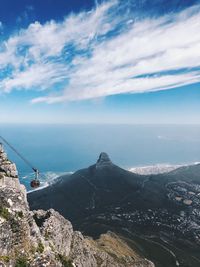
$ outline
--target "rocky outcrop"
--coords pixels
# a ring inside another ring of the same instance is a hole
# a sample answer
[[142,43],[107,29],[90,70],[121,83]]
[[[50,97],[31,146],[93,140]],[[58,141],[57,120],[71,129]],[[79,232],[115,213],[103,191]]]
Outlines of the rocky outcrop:
[[101,235],[98,240],[94,240],[88,237],[84,237],[79,231],[74,231],[70,222],[62,217],[60,214],[52,209],[46,211],[41,210],[33,211],[33,217],[36,223],[39,228],[42,235],[45,239],[46,244],[48,244],[57,256],[59,258],[64,259],[68,259],[72,262],[73,266],[82,267],[95,267],[99,266],[104,267],[125,267],[123,266],[132,267],[154,267],[153,263],[147,260],[143,259],[135,252],[123,241],[116,235],[110,232],[106,234]]
[[45,240],[40,231],[29,209],[29,208],[26,196],[26,190],[24,186],[20,184],[17,171],[15,164],[8,160],[6,154],[3,149],[2,144],[0,147],[0,173],[1,177],[0,182],[0,266],[30,266],[46,266],[48,265],[41,265],[43,261],[53,266],[57,266],[56,264],[55,257],[50,248],[45,242]]
[[96,164],[96,168],[99,169],[107,167],[114,165],[113,164],[109,157],[107,153],[103,152],[102,152],[99,157],[99,159],[98,159]]
[[3,187],[14,187],[20,189],[20,184],[18,178],[18,173],[16,167],[16,165],[8,160],[7,155],[4,150],[2,145],[0,142],[0,186]]
[[44,266],[60,267],[58,266],[73,267],[121,267],[125,266],[140,267],[150,267],[154,266],[152,263],[140,257],[121,240],[116,235],[109,233],[101,236],[99,240],[95,240],[85,237],[79,232],[73,230],[72,224],[53,209],[46,211],[42,210],[30,211],[27,201],[25,188],[19,183],[17,171],[15,165],[8,160],[2,146],[0,146],[0,173],[1,177],[0,190],[0,266],[14,266],[18,267],[23,266],[30,266],[35,267]]

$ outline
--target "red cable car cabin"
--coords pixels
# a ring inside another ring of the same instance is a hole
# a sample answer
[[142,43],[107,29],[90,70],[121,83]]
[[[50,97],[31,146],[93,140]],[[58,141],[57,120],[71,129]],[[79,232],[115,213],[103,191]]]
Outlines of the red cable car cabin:
[[35,179],[30,182],[30,186],[33,188],[38,188],[40,185],[40,181]]

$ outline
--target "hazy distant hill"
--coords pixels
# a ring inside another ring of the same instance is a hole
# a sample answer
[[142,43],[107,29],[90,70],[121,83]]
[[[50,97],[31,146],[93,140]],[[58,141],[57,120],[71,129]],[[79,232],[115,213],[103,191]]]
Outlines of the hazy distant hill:
[[70,176],[63,176],[58,178],[55,183],[47,188],[29,194],[28,199],[32,209],[44,208],[43,209],[53,208],[57,210],[65,217],[70,219],[78,229],[89,235],[96,237],[99,234],[111,230],[119,233],[130,242],[130,245],[137,246],[138,249],[160,267],[187,266],[200,267],[200,257],[198,252],[200,247],[200,165],[188,166],[182,167],[168,173],[156,175],[140,175],[129,172],[113,164],[106,153],[101,153],[97,163],[85,169],[76,172]]

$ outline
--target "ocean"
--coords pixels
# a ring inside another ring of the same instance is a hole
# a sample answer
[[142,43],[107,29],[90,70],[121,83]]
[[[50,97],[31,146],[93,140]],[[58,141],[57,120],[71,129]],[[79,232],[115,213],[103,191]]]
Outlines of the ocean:
[[[102,151],[107,152],[114,163],[126,169],[143,166],[160,164],[165,165],[175,165],[190,164],[200,161],[200,125],[55,125],[33,125],[29,124],[25,125],[16,125],[0,124],[0,134],[9,142],[43,174],[42,183],[45,186],[49,180],[52,180],[59,175],[69,172],[73,172],[77,170],[94,164]],[[30,190],[29,183],[33,176],[31,169],[8,147],[4,145],[10,159],[16,163],[18,169],[21,182]]]

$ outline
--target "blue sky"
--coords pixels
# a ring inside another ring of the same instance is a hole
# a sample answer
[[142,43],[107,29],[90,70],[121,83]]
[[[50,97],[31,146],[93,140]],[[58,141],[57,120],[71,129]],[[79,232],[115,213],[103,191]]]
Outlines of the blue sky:
[[0,122],[23,123],[31,122],[40,123],[200,123],[200,33],[200,1],[131,0],[127,1],[113,0],[109,1],[59,0],[47,0],[43,1],[35,0],[0,0]]

